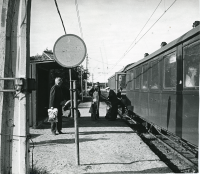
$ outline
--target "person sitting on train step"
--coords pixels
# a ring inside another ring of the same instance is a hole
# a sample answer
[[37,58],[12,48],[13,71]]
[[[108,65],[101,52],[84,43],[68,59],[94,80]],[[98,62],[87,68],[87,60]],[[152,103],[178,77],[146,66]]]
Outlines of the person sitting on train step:
[[123,102],[122,103],[122,98],[121,91],[122,93],[122,88],[121,87],[118,89],[117,96],[119,103],[118,103],[122,108],[122,114],[126,113],[125,112],[125,106]]
[[108,120],[112,121],[116,120],[118,112],[118,101],[116,93],[111,89],[109,88],[111,87],[107,87],[105,88],[108,93],[108,98],[107,98],[111,103],[111,109],[110,118]]
[[195,87],[195,81],[196,83],[195,78],[195,77],[197,74],[197,69],[192,66],[189,66],[188,70],[188,74],[186,74],[185,83],[185,87]]

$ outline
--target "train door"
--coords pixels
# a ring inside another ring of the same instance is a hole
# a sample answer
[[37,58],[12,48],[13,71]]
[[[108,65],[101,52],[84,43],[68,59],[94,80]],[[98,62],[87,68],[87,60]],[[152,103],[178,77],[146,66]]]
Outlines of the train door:
[[[140,101],[141,111],[141,115],[145,118],[147,119],[149,115],[149,106],[148,102],[149,90],[149,82],[148,77],[149,71],[149,67],[148,63],[144,63],[142,66],[141,84]],[[155,118],[156,114],[152,116],[155,116],[153,117],[151,121],[156,120],[154,119],[153,118]],[[154,107],[153,110],[155,110]]]
[[161,89],[160,80],[160,64],[159,57],[155,57],[150,63],[149,81],[149,96],[148,100],[149,106],[149,116],[148,120],[157,124],[162,126],[162,115],[160,114],[161,108],[161,106],[160,108],[162,101],[161,103],[160,94]]
[[162,124],[163,128],[175,134],[176,134],[176,118],[177,112],[176,114],[177,104],[181,104],[182,103],[177,103],[177,94],[176,90],[177,78],[177,57],[176,48],[174,48],[164,54],[163,57],[161,70],[162,74],[161,78],[162,84],[161,110],[161,116]]
[[183,111],[182,118],[182,138],[194,144],[194,145],[198,145],[199,135],[199,124],[198,126],[199,120],[199,77],[200,55],[200,36],[198,36],[183,44],[183,49],[183,108],[182,113]]

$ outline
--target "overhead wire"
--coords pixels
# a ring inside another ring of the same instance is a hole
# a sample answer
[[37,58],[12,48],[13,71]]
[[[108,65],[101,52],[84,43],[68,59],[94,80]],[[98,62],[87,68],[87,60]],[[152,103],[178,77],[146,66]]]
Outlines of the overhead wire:
[[[81,37],[84,41],[82,26],[80,16],[78,2],[79,1],[75,0],[76,11],[78,20],[79,27],[81,36]],[[89,64],[88,59],[88,53],[86,53],[86,71],[88,68],[88,62]]]
[[[90,59],[94,61],[95,61],[108,65],[114,65],[116,64],[111,64],[103,62],[93,58],[89,57],[88,58]],[[120,65],[115,65],[118,66],[122,66]]]
[[78,4],[77,0],[75,0],[75,3],[77,15],[79,26],[81,37],[83,40],[83,34],[81,22],[80,17],[79,11]]
[[57,4],[57,2],[58,1],[54,0],[57,10],[58,13],[60,17],[61,21],[65,34],[67,34],[66,31],[62,18],[62,17],[60,13],[59,8]]
[[[137,42],[134,42],[136,43],[132,46],[131,47],[126,53],[126,54],[124,53],[124,54],[117,62],[112,68],[111,70],[126,56],[124,55],[128,54],[128,52],[130,52],[135,45],[146,35],[149,31],[162,17],[174,4],[177,0],[174,0],[173,2],[163,13],[153,24],[154,25],[150,25],[152,26],[139,38]],[[110,70],[109,72],[111,72]]]
[[145,27],[150,20],[152,16],[153,16],[157,9],[160,5],[163,0],[161,0],[153,12],[149,18],[140,31],[134,40],[129,47],[125,53],[124,52],[125,56],[127,51],[128,54],[128,51],[134,43],[138,37]]

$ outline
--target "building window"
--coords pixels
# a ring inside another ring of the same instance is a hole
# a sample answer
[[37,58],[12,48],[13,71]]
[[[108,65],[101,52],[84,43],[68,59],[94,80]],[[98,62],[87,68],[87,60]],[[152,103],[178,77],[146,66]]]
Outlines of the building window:
[[150,83],[151,89],[158,89],[159,87],[159,72],[158,65],[158,61],[155,61],[151,62],[151,79]]
[[184,56],[184,64],[183,62],[184,70],[183,74],[184,80],[184,86],[185,88],[198,87],[199,85],[199,74],[200,56],[200,41],[193,43],[186,47],[185,46],[183,54]]
[[173,53],[172,54],[165,56],[164,61],[164,87],[167,88],[172,88],[176,87],[177,74],[177,70],[176,55],[177,54]]

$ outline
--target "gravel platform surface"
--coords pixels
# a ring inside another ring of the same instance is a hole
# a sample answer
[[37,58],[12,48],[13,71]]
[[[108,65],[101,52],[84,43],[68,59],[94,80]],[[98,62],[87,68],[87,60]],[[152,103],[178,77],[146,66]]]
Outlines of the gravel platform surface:
[[30,133],[32,134],[34,145],[34,150],[32,142],[30,145],[30,165],[32,168],[32,149],[33,151],[33,166],[42,173],[59,174],[90,174],[88,173],[97,174],[105,174],[138,173],[172,173],[172,171],[158,158],[132,129],[128,127],[124,121],[118,117],[116,121],[109,121],[104,118],[106,111],[106,104],[101,101],[100,108],[100,119],[96,121],[91,121],[89,110],[90,102],[86,102],[79,105],[79,109],[81,114],[81,118],[79,118],[79,139],[80,161],[80,166],[76,165],[76,158],[74,139],[74,122],[73,118],[63,117],[63,128],[62,130],[64,134],[56,135],[52,135],[50,129],[50,123],[47,122],[42,124],[38,129],[30,129]]

